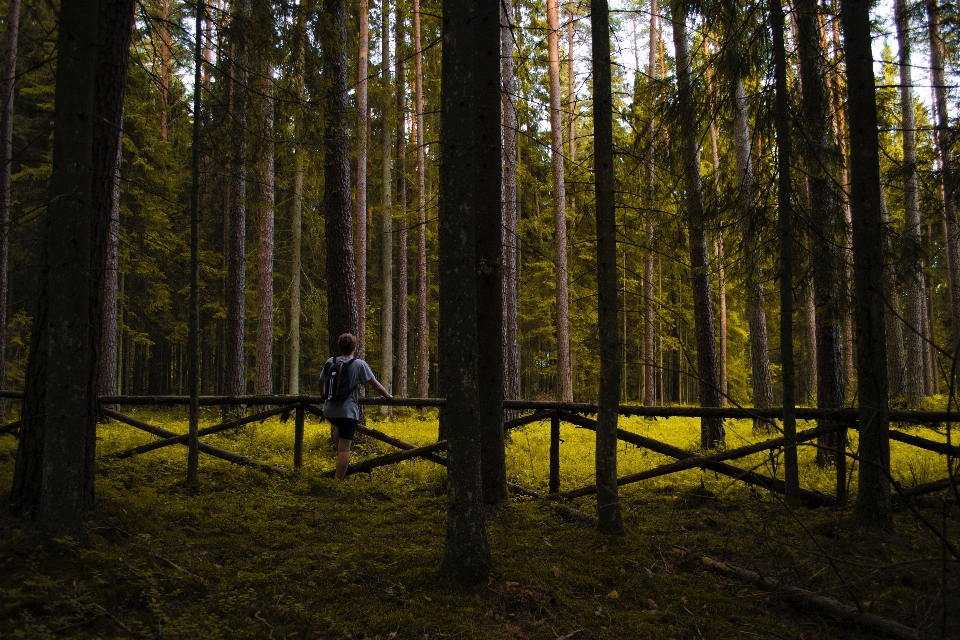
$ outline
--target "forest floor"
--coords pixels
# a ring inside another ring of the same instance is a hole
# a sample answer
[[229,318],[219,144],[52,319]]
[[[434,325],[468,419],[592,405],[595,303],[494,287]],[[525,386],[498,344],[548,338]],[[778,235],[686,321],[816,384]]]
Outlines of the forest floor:
[[[321,476],[334,466],[326,425],[308,417],[304,469],[285,478],[201,456],[199,489],[192,494],[184,490],[186,447],[169,447],[124,460],[109,455],[156,439],[114,421],[99,430],[98,506],[87,515],[83,540],[48,540],[3,507],[0,511],[0,637],[327,638],[803,638],[874,638],[868,630],[829,620],[748,585],[705,571],[703,555],[747,568],[918,629],[930,637],[960,637],[960,566],[915,514],[897,505],[895,533],[882,537],[857,528],[850,509],[790,510],[775,496],[696,469],[623,487],[620,494],[626,534],[611,538],[537,500],[513,496],[507,505],[487,510],[487,531],[495,568],[487,583],[467,593],[450,591],[442,577],[445,519],[444,469],[428,461],[412,460],[337,482]],[[212,444],[291,469],[293,421],[272,420],[206,439]],[[513,430],[507,442],[509,480],[546,492],[550,427],[548,421]],[[562,426],[561,465],[562,491],[593,482],[593,432]],[[946,477],[945,458],[892,442],[893,475],[907,486]],[[694,451],[699,421],[621,419],[621,427]],[[400,412],[389,422],[371,409],[370,425],[410,442],[426,444],[436,440],[437,418]],[[956,544],[960,541],[960,510],[940,493],[913,500],[918,513]],[[813,464],[814,448],[801,448],[801,485],[832,494],[833,470]],[[621,442],[619,464],[620,476],[673,460]],[[184,433],[185,411],[136,411],[138,418]],[[17,442],[0,436],[0,486],[10,487]],[[757,440],[748,421],[727,421],[729,448]],[[767,474],[781,471],[766,453],[735,462]],[[395,451],[390,445],[359,441],[353,461]],[[575,500],[576,508],[594,513],[593,497]],[[911,431],[939,441],[945,434],[926,428]],[[218,416],[211,411],[201,424],[215,424]]]

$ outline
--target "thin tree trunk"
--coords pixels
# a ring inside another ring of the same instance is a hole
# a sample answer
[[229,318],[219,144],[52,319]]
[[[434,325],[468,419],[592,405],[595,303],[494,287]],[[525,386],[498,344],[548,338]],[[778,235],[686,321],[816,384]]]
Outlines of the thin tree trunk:
[[[12,149],[13,115],[14,92],[16,76],[17,46],[19,33],[19,22],[20,0],[10,0],[8,8],[6,50],[2,92],[3,105],[2,118],[2,130],[0,130],[0,161],[2,165],[0,172],[0,390],[5,390],[7,305],[9,282],[8,264],[9,260],[9,239],[11,215],[11,175],[13,154]],[[6,403],[5,399],[0,399],[0,425],[5,424]]]
[[429,329],[427,312],[428,308],[427,258],[426,251],[426,211],[424,117],[423,80],[421,40],[421,17],[419,0],[414,0],[414,35],[416,80],[415,78],[417,137],[417,180],[418,202],[417,218],[418,226],[418,341],[417,376],[419,397],[428,397],[429,383]]
[[498,32],[498,6],[489,0],[444,0],[442,8],[443,22],[442,37],[440,154],[440,229],[441,386],[447,400],[444,412],[448,444],[447,487],[447,516],[444,561],[447,578],[453,585],[466,586],[486,581],[492,567],[482,508],[481,459],[481,426],[478,400],[476,226],[479,211],[478,202],[486,173],[478,177],[477,168],[481,161],[479,133],[486,128],[463,125],[475,122],[482,116],[480,94],[485,91],[496,93],[496,88],[483,85],[488,73],[477,73],[482,64],[498,64],[498,56],[487,56],[488,31]]
[[356,282],[353,252],[354,248],[350,190],[347,60],[346,0],[323,0],[323,10],[328,19],[320,28],[320,40],[326,64],[325,72],[330,78],[326,96],[325,113],[327,117],[325,140],[323,210],[324,214],[326,245],[326,273],[328,286],[327,321],[329,354],[337,353],[337,341],[340,334],[357,332]]
[[895,7],[900,69],[900,100],[902,124],[904,210],[904,235],[908,246],[899,259],[900,272],[906,281],[906,357],[905,390],[908,406],[919,407],[922,403],[924,394],[922,317],[923,303],[921,249],[921,229],[916,148],[916,125],[913,100],[910,26],[906,0],[895,0]]
[[358,346],[357,355],[361,358],[365,357],[366,337],[367,255],[367,152],[368,108],[369,0],[360,0],[359,51],[357,97],[358,124],[357,139],[357,179],[355,221],[356,225],[356,247],[357,311],[357,330]]
[[295,111],[294,136],[294,165],[293,198],[291,217],[291,247],[292,251],[291,264],[289,352],[289,378],[288,389],[291,394],[299,394],[300,370],[301,267],[303,179],[304,165],[303,161],[304,145],[302,140],[304,128],[303,126],[304,81],[303,73],[306,39],[304,8],[299,7],[297,17],[297,37],[294,51],[296,91],[299,103]]
[[259,172],[261,181],[260,192],[258,272],[258,315],[255,393],[267,395],[273,392],[273,287],[274,255],[274,160],[273,123],[274,117],[272,65],[268,64],[261,82],[260,110],[261,121],[260,125],[261,165]]
[[559,21],[557,0],[547,0],[548,46],[548,68],[550,101],[551,151],[553,172],[555,265],[557,320],[557,351],[558,381],[557,398],[562,402],[572,402],[572,383],[570,363],[569,314],[569,278],[567,270],[567,235],[562,126],[559,49]]
[[[728,395],[727,364],[728,340],[728,325],[725,260],[723,230],[722,226],[717,229],[714,246],[717,263],[718,297],[719,328],[718,341],[719,350],[718,357],[721,397],[722,406],[726,406]],[[714,189],[719,197],[721,192],[720,175],[720,163],[718,143],[718,133],[714,116],[711,111],[710,126],[711,146],[713,165],[713,177]],[[706,67],[708,96],[713,94],[711,66]],[[709,39],[704,38],[704,46],[709,56],[710,50]],[[741,209],[743,213],[750,209]]]
[[517,195],[517,165],[514,63],[513,57],[514,51],[513,33],[511,27],[513,8],[512,0],[504,0],[501,4],[501,104],[502,114],[503,196],[502,215],[504,254],[503,285],[504,325],[504,394],[506,399],[519,399],[521,394],[518,326],[517,321],[518,282]]
[[[889,392],[891,397],[904,397],[906,383],[906,364],[903,329],[900,310],[901,304],[899,289],[897,285],[897,266],[887,257],[894,256],[890,232],[884,232],[883,239],[884,263],[883,268],[883,283],[885,300],[886,358]],[[884,188],[881,184],[879,192],[881,218],[884,229],[890,229],[890,220],[887,200]]]
[[850,120],[851,186],[850,203],[853,223],[854,278],[856,307],[859,420],[859,476],[856,518],[862,524],[887,530],[893,527],[890,493],[889,419],[885,337],[885,306],[883,280],[883,223],[880,212],[880,163],[876,96],[871,37],[869,0],[841,0]]
[[617,427],[621,368],[618,361],[622,355],[617,316],[618,281],[616,259],[616,226],[614,192],[613,108],[612,97],[609,14],[607,0],[591,0],[591,10],[594,118],[594,153],[596,208],[598,309],[598,332],[600,343],[600,389],[596,439],[596,458],[597,514],[600,533],[621,534],[623,529],[617,484]]
[[[568,131],[568,157],[571,164],[576,163],[576,121],[577,99],[575,88],[575,77],[574,52],[575,19],[573,11],[574,4],[570,4],[571,10],[568,15],[567,44],[567,90],[569,111],[567,127]],[[576,208],[576,196],[572,191],[569,195],[569,210],[572,216]]]
[[[826,91],[826,80],[822,64],[823,54],[818,23],[818,4],[813,0],[796,0],[795,13],[802,88],[800,128],[807,133],[808,142],[800,151],[809,181],[809,213],[816,316],[817,406],[821,408],[842,408],[845,402],[844,391],[841,327],[840,258],[838,249],[840,236],[831,182],[834,155],[830,142],[830,124]],[[820,438],[817,459],[820,464],[826,464],[831,457],[830,449],[841,450],[840,444],[832,435]],[[829,421],[819,421],[821,426],[828,426]]]
[[944,47],[940,23],[940,10],[938,0],[926,0],[930,48],[931,75],[934,87],[936,140],[940,158],[940,172],[943,202],[943,212],[945,228],[945,246],[947,256],[951,309],[953,349],[960,347],[960,229],[957,222],[956,190],[954,182],[952,155],[953,135],[949,122],[945,74]]
[[190,398],[188,432],[188,452],[186,485],[192,487],[196,485],[198,477],[199,455],[199,404],[200,384],[198,360],[199,352],[200,313],[199,306],[199,287],[200,183],[200,139],[202,116],[201,108],[202,74],[202,56],[203,46],[202,23],[204,0],[197,0],[195,31],[194,79],[192,149],[192,171],[190,225],[191,229],[188,355],[188,391]]
[[783,397],[784,469],[784,491],[787,502],[795,507],[799,501],[799,475],[796,443],[794,346],[793,341],[793,306],[794,302],[793,271],[793,253],[794,249],[792,195],[792,149],[785,38],[784,14],[781,0],[777,0],[770,8],[775,82],[775,107],[778,185],[778,223],[780,235],[780,296],[781,310],[780,333]]
[[169,102],[170,50],[169,16],[170,0],[161,0],[160,42],[160,136],[162,141],[166,142],[168,138],[168,112]]
[[[704,229],[704,214],[701,190],[700,163],[697,139],[696,117],[686,27],[686,7],[681,0],[673,0],[671,7],[677,65],[679,121],[678,133],[683,161],[685,200],[689,233],[691,274],[697,347],[697,359],[701,406],[720,407],[721,400],[709,275],[708,254]],[[721,418],[701,418],[701,445],[705,448],[712,448],[724,442],[724,431]]]
[[41,528],[58,537],[79,537],[85,503],[87,451],[91,426],[95,424],[91,399],[96,393],[94,351],[90,342],[89,307],[91,298],[100,296],[91,292],[91,222],[96,217],[91,198],[94,174],[92,163],[94,118],[87,116],[94,112],[97,45],[98,1],[66,1],[60,6],[53,142],[53,168],[50,185],[48,240],[51,257],[47,293],[49,319],[46,328],[48,368],[45,382],[46,396],[42,458],[42,479],[37,520]]
[[[387,0],[382,0],[381,8],[382,22],[381,32],[382,50],[381,72],[384,90],[384,101],[382,107],[383,133],[381,142],[382,158],[382,190],[381,265],[382,300],[381,315],[381,382],[388,391],[393,391],[393,288],[392,271],[393,265],[392,180],[392,151],[390,141],[391,104],[390,93],[391,82],[389,38],[390,28],[390,12]],[[383,415],[392,416],[392,407],[386,405],[381,408]]]
[[247,146],[246,141],[247,118],[246,114],[248,71],[248,37],[251,7],[250,0],[234,0],[231,7],[233,13],[230,27],[233,52],[231,110],[233,151],[230,168],[230,197],[226,254],[227,268],[226,285],[225,354],[225,395],[242,395],[245,390],[244,349],[245,315],[246,177]]
[[[652,406],[656,405],[656,363],[655,340],[654,262],[653,247],[655,238],[654,217],[654,209],[656,205],[655,159],[656,128],[654,116],[652,109],[648,127],[646,170],[646,228],[647,254],[645,260],[644,285],[644,308],[645,406]],[[659,33],[657,22],[659,11],[659,0],[651,0],[650,37],[648,68],[648,76],[652,83],[656,77],[656,64]]]
[[397,138],[396,142],[397,162],[397,190],[399,213],[399,221],[397,237],[398,267],[396,358],[396,383],[394,389],[399,398],[407,396],[408,340],[408,261],[407,257],[408,229],[406,179],[406,76],[403,49],[406,37],[404,26],[405,18],[398,3],[396,23],[396,77],[397,103]]

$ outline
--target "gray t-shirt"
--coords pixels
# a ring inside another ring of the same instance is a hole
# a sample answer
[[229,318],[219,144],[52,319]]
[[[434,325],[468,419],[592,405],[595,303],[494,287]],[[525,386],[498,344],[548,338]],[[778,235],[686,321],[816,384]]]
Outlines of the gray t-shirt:
[[[328,418],[347,418],[359,420],[360,416],[359,406],[357,402],[359,386],[368,383],[375,378],[374,374],[368,364],[364,360],[357,358],[349,365],[344,379],[349,385],[351,392],[347,400],[341,401],[326,400],[323,407],[323,415]],[[326,363],[343,362],[350,361],[350,357],[337,356],[327,360],[321,374],[321,390],[325,381]]]

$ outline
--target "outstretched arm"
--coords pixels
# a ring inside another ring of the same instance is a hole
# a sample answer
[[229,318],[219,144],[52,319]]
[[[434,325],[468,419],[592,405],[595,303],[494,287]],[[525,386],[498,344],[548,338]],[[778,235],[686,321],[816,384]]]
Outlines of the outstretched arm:
[[381,396],[389,400],[393,400],[393,397],[379,381],[375,377],[369,382],[378,392]]

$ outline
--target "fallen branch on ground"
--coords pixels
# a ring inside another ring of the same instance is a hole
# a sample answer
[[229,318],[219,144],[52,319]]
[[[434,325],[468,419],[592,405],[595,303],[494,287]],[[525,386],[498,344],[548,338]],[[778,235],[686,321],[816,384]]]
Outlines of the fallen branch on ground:
[[754,572],[717,561],[705,556],[702,560],[707,567],[723,575],[735,578],[763,590],[773,592],[792,602],[813,608],[837,620],[855,623],[867,629],[893,637],[909,640],[918,640],[923,637],[920,631],[885,618],[863,611],[830,598],[818,595],[806,590],[786,585],[780,581],[762,576]]
[[21,421],[19,420],[0,427],[0,434],[8,434],[15,435],[13,432],[19,429]]
[[[590,514],[566,505],[554,504],[554,507],[557,512],[590,525],[596,525],[598,521],[596,517]],[[519,494],[539,499],[545,499],[545,495],[517,484],[509,482],[507,484],[510,489]]]
[[[369,473],[372,469],[396,463],[408,459],[429,454],[437,451],[446,450],[447,446],[447,441],[445,440],[427,445],[404,450],[400,452],[382,456],[361,462],[355,465],[352,464],[348,466],[347,475],[358,473]],[[335,477],[335,470],[331,470],[323,474],[324,477]]]

